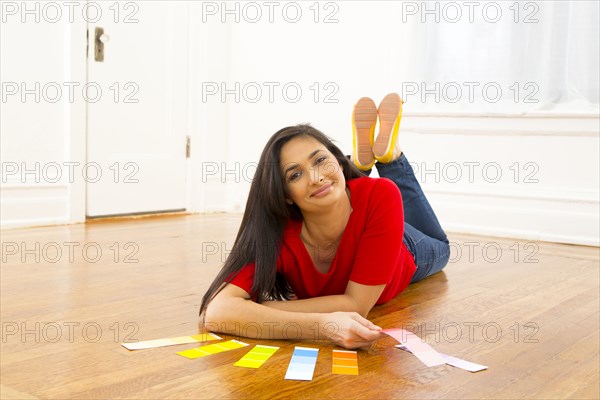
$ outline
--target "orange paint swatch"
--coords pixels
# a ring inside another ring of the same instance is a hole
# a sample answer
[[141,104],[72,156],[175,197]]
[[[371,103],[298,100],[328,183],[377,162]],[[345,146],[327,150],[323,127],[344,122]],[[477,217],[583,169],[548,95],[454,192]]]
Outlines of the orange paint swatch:
[[333,350],[332,369],[332,374],[358,375],[358,368],[357,351]]

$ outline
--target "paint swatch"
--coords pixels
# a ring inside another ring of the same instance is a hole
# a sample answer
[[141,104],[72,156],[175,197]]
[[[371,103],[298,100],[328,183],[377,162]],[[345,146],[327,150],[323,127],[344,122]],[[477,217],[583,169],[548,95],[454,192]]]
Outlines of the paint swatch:
[[358,368],[357,351],[333,350],[332,365],[332,373],[335,374],[354,375],[358,375]]
[[177,354],[190,359],[194,359],[210,355],[243,347],[248,346],[246,343],[235,340],[232,340],[224,342],[193,348],[188,350],[177,352]]
[[234,364],[236,366],[250,368],[258,368],[264,364],[280,347],[257,345],[255,347]]
[[221,340],[221,337],[211,333],[204,333],[202,334],[194,335],[171,338],[142,341],[134,343],[121,343],[121,345],[130,350],[136,350],[154,348],[174,345],[217,340]]
[[[465,370],[472,372],[476,372],[487,369],[489,367],[474,363],[454,357],[440,353],[439,353],[445,360],[446,364]],[[402,345],[396,345],[397,348],[410,352],[409,349]]]
[[318,349],[313,348],[295,347],[292,357],[285,376],[285,379],[294,380],[306,380],[308,381],[312,380],[318,353]]
[[426,365],[429,367],[446,364],[446,360],[439,353],[413,333],[402,329],[385,329],[380,332],[385,333],[394,338],[401,343],[413,354]]

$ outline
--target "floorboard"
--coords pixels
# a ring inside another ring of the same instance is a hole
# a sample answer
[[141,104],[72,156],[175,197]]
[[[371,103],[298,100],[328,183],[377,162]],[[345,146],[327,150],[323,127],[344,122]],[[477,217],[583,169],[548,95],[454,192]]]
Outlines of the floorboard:
[[[1,398],[114,399],[199,398],[376,398],[463,399],[552,398],[599,399],[599,315],[600,257],[599,248],[449,233],[454,253],[445,271],[411,286],[393,301],[373,309],[368,318],[381,327],[401,327],[412,330],[441,352],[489,366],[488,370],[473,374],[447,365],[428,368],[412,355],[394,348],[395,341],[389,337],[358,353],[360,376],[331,375],[331,351],[337,347],[325,342],[246,340],[250,344],[268,344],[282,347],[259,370],[249,370],[231,365],[250,349],[239,349],[191,361],[174,352],[196,346],[192,344],[130,352],[119,344],[128,339],[146,340],[196,334],[200,328],[197,314],[200,299],[230,250],[242,217],[233,213],[125,219],[98,220],[84,224],[2,231],[2,264],[0,271],[2,337],[1,348]],[[320,348],[313,381],[303,382],[283,380],[294,345]]]

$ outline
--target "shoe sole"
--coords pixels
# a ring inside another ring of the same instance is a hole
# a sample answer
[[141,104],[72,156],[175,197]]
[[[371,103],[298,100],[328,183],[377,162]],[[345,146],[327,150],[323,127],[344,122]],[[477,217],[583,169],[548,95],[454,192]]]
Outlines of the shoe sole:
[[373,153],[376,160],[385,163],[391,161],[395,147],[399,129],[402,112],[402,100],[398,94],[393,93],[387,95],[380,104],[378,111],[380,124],[379,133],[373,145]]
[[374,133],[377,120],[377,108],[372,99],[364,97],[359,100],[356,104],[352,115],[353,137],[353,142],[354,162],[359,169],[366,170],[370,169],[373,165],[375,161],[373,154],[372,148],[374,141]]

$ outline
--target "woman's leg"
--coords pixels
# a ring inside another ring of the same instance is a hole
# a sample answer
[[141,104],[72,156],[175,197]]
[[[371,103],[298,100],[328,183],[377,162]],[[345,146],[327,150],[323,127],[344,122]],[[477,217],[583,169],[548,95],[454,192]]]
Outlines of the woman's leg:
[[417,268],[410,282],[413,283],[419,281],[442,270],[447,265],[450,255],[450,249],[448,240],[439,240],[426,235],[409,224],[405,222],[404,229],[404,234],[403,241],[413,256]]
[[448,239],[414,174],[414,172],[403,152],[398,158],[388,163],[375,163],[380,176],[390,179],[399,187],[403,201],[405,224],[403,241],[414,256],[417,269],[413,277],[412,282],[418,281],[439,271],[445,267],[449,259],[450,251]]
[[428,236],[442,241],[448,239],[415,176],[412,168],[403,152],[397,159],[389,163],[375,163],[380,176],[390,179],[398,186],[402,195],[404,209],[405,221]]

